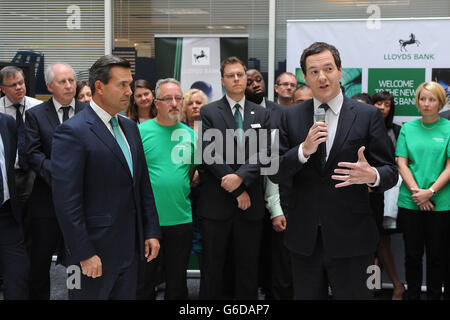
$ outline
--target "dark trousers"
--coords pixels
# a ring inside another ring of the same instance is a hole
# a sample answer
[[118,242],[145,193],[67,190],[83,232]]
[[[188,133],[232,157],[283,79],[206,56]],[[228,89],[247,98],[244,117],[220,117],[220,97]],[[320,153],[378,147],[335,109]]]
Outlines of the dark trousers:
[[10,209],[9,202],[8,200],[0,209],[0,262],[2,266],[4,283],[4,300],[24,300],[29,298],[29,269],[30,267],[28,255],[25,248],[22,227],[14,218]]
[[284,244],[284,237],[285,231],[277,232],[272,229],[271,232],[271,289],[273,300],[293,300],[293,289],[292,270],[291,259],[289,251]]
[[111,268],[104,268],[104,272],[101,277],[93,278],[85,276],[80,272],[81,276],[80,289],[69,289],[69,300],[136,300],[137,271],[138,267],[138,256],[136,253],[130,265],[125,268],[118,270],[111,270]]
[[366,272],[368,267],[373,264],[373,253],[368,255],[344,258],[333,258],[324,250],[321,233],[322,232],[318,232],[315,248],[313,254],[309,256],[300,255],[291,251],[291,257],[293,277],[294,295],[294,300],[324,300],[328,299],[328,286],[330,286],[333,294],[333,298],[339,300],[353,300],[358,299],[369,300],[373,298],[367,284],[367,280],[369,276]]
[[240,213],[229,220],[223,221],[212,220],[206,218],[202,220],[203,250],[202,252],[203,266],[200,285],[200,299],[225,299],[223,278],[225,261],[231,247],[233,265],[229,267],[234,268],[234,298],[240,300],[250,299],[251,300],[256,300],[258,296],[258,265],[263,223],[262,220],[252,221],[244,219]]
[[[159,259],[164,268],[165,292],[164,300],[185,300],[188,298],[187,279],[187,271],[192,244],[193,232],[192,223],[171,226],[161,226],[162,235]],[[157,273],[158,261],[152,261],[148,263],[142,261],[139,266],[140,267],[138,281],[138,299],[154,299],[154,288],[157,283]]]
[[62,241],[62,236],[56,218],[33,218],[31,223],[32,237],[32,242],[30,260],[30,298],[34,300],[50,300],[50,269],[53,255],[61,245]]
[[28,209],[28,200],[30,196],[33,186],[35,178],[35,172],[29,168],[28,170],[16,169],[15,172],[16,196],[17,198],[17,210],[22,218],[23,220],[22,224],[23,228],[24,238],[25,245],[29,254],[31,254],[31,246],[32,242],[31,235],[31,213]]
[[446,238],[449,231],[449,212],[427,212],[411,210],[399,208],[398,216],[400,227],[403,232],[403,236],[405,249],[405,274],[408,287],[407,294],[408,299],[416,300],[420,298],[423,271],[422,268],[422,258],[425,250],[426,258],[426,270],[427,298],[435,300],[441,298],[443,281],[445,272],[445,258],[447,249],[446,242]]

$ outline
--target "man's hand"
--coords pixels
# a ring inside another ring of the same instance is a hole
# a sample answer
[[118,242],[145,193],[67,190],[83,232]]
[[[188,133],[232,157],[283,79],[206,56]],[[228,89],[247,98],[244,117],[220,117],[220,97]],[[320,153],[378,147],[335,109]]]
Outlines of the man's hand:
[[285,230],[286,228],[286,219],[284,215],[280,215],[272,219],[272,224],[273,228],[276,232],[280,232]]
[[303,155],[307,158],[312,154],[316,152],[318,147],[320,143],[326,142],[328,135],[327,128],[328,124],[324,122],[315,122],[310,129],[306,138],[302,145],[303,151]]
[[222,188],[229,192],[233,192],[235,190],[241,185],[243,180],[242,179],[239,175],[235,174],[229,174],[222,177],[221,184]]
[[349,186],[355,184],[372,184],[376,182],[377,176],[374,168],[370,166],[365,157],[364,154],[365,147],[363,145],[358,151],[358,160],[356,163],[346,162],[339,162],[338,165],[339,166],[347,169],[335,169],[334,172],[341,175],[332,175],[331,178],[335,180],[344,181],[344,182],[335,185],[336,188]]
[[191,188],[195,187],[199,185],[200,181],[198,170],[195,170],[195,171],[192,178],[190,186]]
[[147,262],[149,262],[157,257],[160,249],[160,244],[158,239],[156,238],[150,238],[145,240],[145,257],[147,258]]
[[[426,203],[432,197],[432,193],[430,190],[426,189],[418,189],[412,188],[414,189],[411,189],[412,196],[412,200],[420,207]],[[430,205],[426,206],[429,207],[429,206]]]
[[249,196],[247,192],[245,190],[243,193],[236,198],[238,202],[238,205],[239,209],[243,210],[247,210],[251,205],[251,201]]
[[102,263],[100,257],[97,255],[92,256],[92,257],[82,261],[80,263],[82,269],[82,273],[87,276],[90,277],[94,278],[101,277],[102,275]]

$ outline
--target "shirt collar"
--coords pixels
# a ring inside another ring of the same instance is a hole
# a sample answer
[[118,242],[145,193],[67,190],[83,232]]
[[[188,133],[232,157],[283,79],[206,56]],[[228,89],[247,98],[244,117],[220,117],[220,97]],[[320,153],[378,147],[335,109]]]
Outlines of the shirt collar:
[[235,105],[235,104],[239,104],[241,106],[242,110],[244,110],[245,102],[245,94],[243,97],[240,101],[235,101],[232,99],[227,95],[226,94],[226,98],[231,108],[232,112],[234,111],[233,109]]
[[260,106],[264,107],[265,109],[266,107],[266,99],[265,96],[260,104]]
[[[330,108],[335,115],[339,115],[340,111],[341,110],[344,98],[341,90],[338,95],[326,103]],[[314,97],[313,100],[314,106],[314,110],[318,110],[317,109],[322,103]]]
[[[56,111],[59,111],[61,107],[63,107],[53,96],[52,99],[54,105],[56,109]],[[67,105],[70,106],[75,109],[75,98],[73,98],[71,102]]]
[[[113,117],[107,112],[95,103],[93,99],[90,101],[90,105],[94,111],[107,126]],[[113,116],[117,119],[117,115]]]
[[[4,95],[5,106],[10,107],[12,107],[14,105],[13,102],[12,102],[5,96]],[[24,99],[23,97],[19,103],[20,104],[23,106],[24,106],[25,100],[25,96]]]

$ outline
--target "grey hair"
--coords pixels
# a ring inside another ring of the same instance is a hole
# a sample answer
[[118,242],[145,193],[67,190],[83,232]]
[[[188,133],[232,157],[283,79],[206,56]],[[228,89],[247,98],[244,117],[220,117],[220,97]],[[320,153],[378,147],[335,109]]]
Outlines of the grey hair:
[[3,85],[3,81],[6,77],[7,78],[14,76],[19,73],[22,74],[23,78],[25,78],[23,70],[15,66],[7,66],[0,70],[0,85]]
[[45,82],[49,84],[53,83],[54,75],[53,67],[56,65],[63,65],[68,67],[71,69],[75,79],[76,81],[76,74],[73,68],[69,65],[65,63],[56,63],[52,64],[46,68],[44,76],[45,78]]
[[164,78],[166,79],[161,79],[157,81],[155,89],[155,97],[158,99],[160,92],[160,87],[164,84],[169,83],[173,83],[179,86],[181,90],[181,85],[179,81],[173,78]]

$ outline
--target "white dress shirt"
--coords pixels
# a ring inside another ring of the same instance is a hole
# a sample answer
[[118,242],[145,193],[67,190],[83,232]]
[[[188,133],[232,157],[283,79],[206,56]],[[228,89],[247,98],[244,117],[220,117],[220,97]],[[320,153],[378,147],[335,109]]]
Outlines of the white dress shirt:
[[[52,100],[60,122],[61,124],[63,121],[63,110],[60,108],[65,107],[58,102],[53,97]],[[70,106],[69,113],[69,118],[71,118],[75,113],[75,99],[74,97],[70,103],[70,104],[64,106]]]
[[[107,112],[95,103],[94,100],[90,100],[90,105],[93,110],[100,118],[110,132],[113,136],[115,140],[115,137],[114,132],[111,124],[110,121],[113,117]],[[118,127],[121,134],[126,143],[130,156],[131,161],[133,162],[132,156],[129,144],[125,135],[120,125]],[[119,115],[125,118],[127,117],[117,114],[116,113],[115,118],[118,120]]]
[[239,104],[241,108],[239,108],[239,112],[241,113],[242,119],[243,121],[244,119],[244,114],[245,98],[245,94],[244,97],[239,101],[235,101],[227,95],[226,94],[226,98],[229,104],[233,115],[234,115],[235,110],[234,106],[237,104]]
[[[14,117],[14,120],[16,117],[16,109],[17,108],[13,107],[13,103],[5,96],[1,98],[0,99],[0,112],[10,115]],[[24,110],[22,109],[20,110],[22,114],[23,119],[25,122],[25,112],[34,106],[43,103],[43,101],[36,99],[31,97],[25,96],[19,103],[24,106]]]

